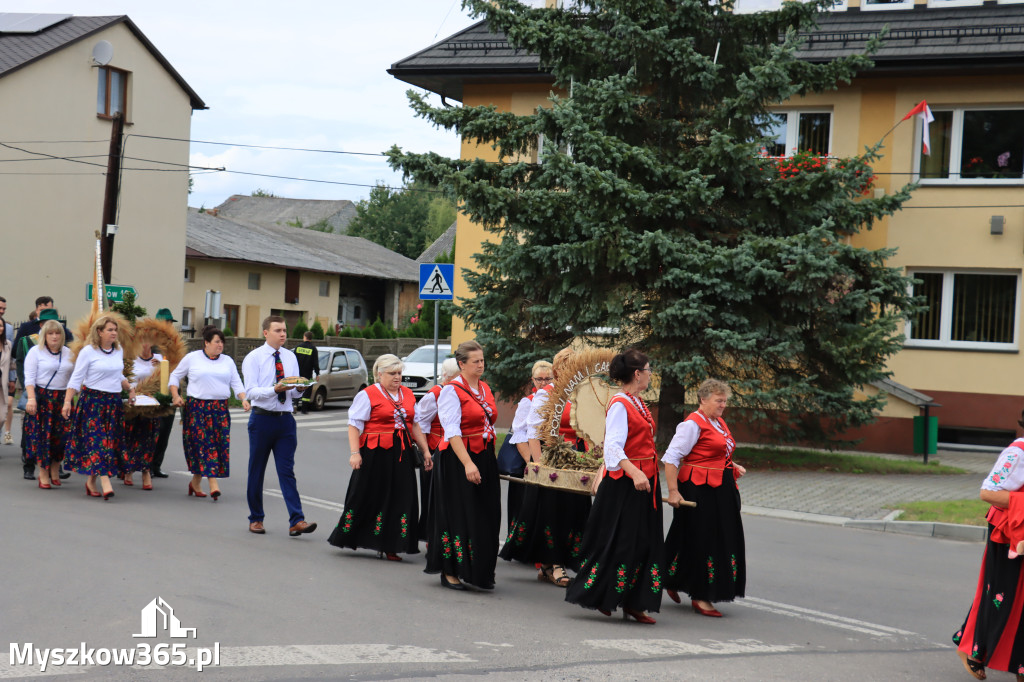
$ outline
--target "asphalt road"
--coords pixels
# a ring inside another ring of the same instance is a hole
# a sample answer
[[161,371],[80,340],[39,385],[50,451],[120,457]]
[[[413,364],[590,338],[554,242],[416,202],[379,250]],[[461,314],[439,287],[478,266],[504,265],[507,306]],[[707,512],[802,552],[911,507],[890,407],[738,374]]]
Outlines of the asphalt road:
[[[266,536],[248,534],[244,488],[248,446],[244,418],[236,418],[232,431],[232,477],[221,481],[224,494],[219,502],[186,497],[187,480],[177,426],[164,468],[173,474],[148,492],[115,484],[116,496],[108,502],[84,496],[83,477],[75,475],[60,489],[44,491],[22,478],[16,448],[0,446],[0,541],[0,641],[9,643],[8,655],[0,658],[0,679],[73,675],[82,680],[171,680],[186,679],[239,680],[461,678],[468,675],[504,680],[648,679],[760,680],[968,680],[948,640],[967,612],[981,556],[980,545],[746,516],[748,598],[722,607],[725,619],[704,618],[665,599],[655,627],[609,618],[563,603],[563,590],[536,581],[534,568],[500,561],[494,592],[451,593],[423,572],[423,554],[395,563],[378,561],[371,552],[340,551],[325,542],[340,514],[348,479],[344,407],[333,407],[301,420],[296,470],[307,519],[321,524],[316,533],[292,539],[272,468],[267,473]],[[198,674],[193,667],[100,664],[101,650],[176,644],[185,663],[216,647],[220,662]],[[140,612],[159,596],[171,609],[181,628],[196,628],[196,637],[172,638],[167,631],[148,638]],[[10,660],[26,655],[30,642],[35,657],[50,649],[93,649],[93,666],[29,664]]]

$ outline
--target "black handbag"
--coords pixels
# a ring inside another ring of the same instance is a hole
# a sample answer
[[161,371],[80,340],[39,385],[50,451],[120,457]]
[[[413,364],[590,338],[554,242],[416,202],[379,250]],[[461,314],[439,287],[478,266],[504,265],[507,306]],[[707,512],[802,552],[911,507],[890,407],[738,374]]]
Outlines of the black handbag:
[[397,413],[402,422],[403,427],[408,438],[414,459],[415,467],[421,469],[425,466],[425,461],[424,454],[413,438],[405,419],[398,413]]
[[526,463],[515,445],[511,443],[512,432],[510,431],[507,435],[497,454],[497,467],[500,474],[506,475],[518,478],[523,478]]

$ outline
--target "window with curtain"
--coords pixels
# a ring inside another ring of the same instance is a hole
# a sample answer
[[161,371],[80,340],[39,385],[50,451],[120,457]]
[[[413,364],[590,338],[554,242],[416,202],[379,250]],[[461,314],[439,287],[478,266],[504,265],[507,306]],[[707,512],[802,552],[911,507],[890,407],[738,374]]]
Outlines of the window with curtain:
[[948,110],[933,111],[934,120],[929,126],[929,138],[930,154],[926,155],[919,144],[918,171],[921,181],[936,180],[955,182],[1001,181],[1017,183],[1024,181],[1024,108],[978,109],[955,108]]
[[111,67],[98,67],[97,114],[104,117],[111,117],[116,113],[126,113],[127,105],[127,92],[128,72]]
[[831,112],[778,111],[773,113],[772,119],[763,127],[767,140],[764,149],[767,156],[788,156],[800,151],[808,151],[827,156],[831,151]]
[[914,295],[923,298],[926,309],[915,316],[908,325],[906,346],[910,346],[997,350],[1015,350],[1018,344],[1017,317],[1020,281],[1020,273],[946,272],[910,272],[917,281],[913,287]]

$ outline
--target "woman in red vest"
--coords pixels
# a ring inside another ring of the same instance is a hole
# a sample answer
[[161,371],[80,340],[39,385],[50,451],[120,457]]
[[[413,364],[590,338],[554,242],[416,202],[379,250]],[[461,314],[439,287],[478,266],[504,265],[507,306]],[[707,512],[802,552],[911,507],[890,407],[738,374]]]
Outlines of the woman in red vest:
[[440,391],[438,409],[446,443],[438,455],[432,485],[434,515],[429,528],[426,574],[441,574],[441,584],[450,589],[465,590],[465,583],[484,589],[493,589],[501,517],[499,480],[494,448],[494,425],[497,415],[495,399],[487,384],[481,380],[485,365],[482,347],[475,340],[459,344],[455,354],[461,373]]
[[[711,602],[730,602],[745,595],[745,553],[740,500],[736,480],[745,474],[745,469],[731,460],[735,442],[722,416],[732,391],[723,381],[708,379],[698,389],[699,409],[681,422],[663,458],[669,493],[668,503],[674,507],[673,521],[665,541],[666,566],[664,584],[670,598],[679,604],[679,590],[690,595],[692,610],[705,616],[722,617]],[[696,508],[679,506],[683,499],[696,502]]]
[[[1024,560],[1010,540],[1018,540],[1024,517],[1024,438],[1018,438],[1002,451],[991,471],[982,484],[980,498],[992,506],[988,512],[989,532],[974,599],[964,623],[953,637],[957,653],[968,672],[978,680],[986,679],[985,667],[1016,673],[1018,681],[1024,679],[1024,632],[1019,615],[1024,597]],[[1024,428],[1024,413],[1018,425]]]
[[[446,358],[442,363],[440,369],[441,382],[430,389],[420,400],[416,407],[416,421],[426,438],[431,453],[438,451],[443,441],[443,433],[437,407],[437,399],[443,386],[459,375],[458,362],[453,358]],[[420,540],[426,541],[430,511],[432,471],[422,469],[420,473],[420,518],[418,536]]]
[[609,401],[606,416],[604,447],[605,470],[597,492],[583,538],[580,570],[567,589],[566,601],[599,611],[608,616],[621,605],[625,617],[630,616],[642,624],[656,623],[645,611],[658,611],[660,607],[663,575],[663,524],[653,417],[639,394],[649,386],[651,374],[648,357],[638,350],[631,349],[614,357],[610,364],[609,375],[621,384],[621,390]]
[[414,420],[416,403],[412,391],[401,386],[402,361],[393,354],[379,356],[372,369],[377,382],[357,394],[348,412],[351,476],[345,501],[345,510],[327,542],[341,548],[369,548],[391,561],[402,561],[398,553],[418,554],[418,508],[415,467],[416,459],[411,447],[413,440],[424,452],[424,469],[433,465],[426,439]]
[[[591,508],[591,497],[538,486],[529,486],[525,492],[500,557],[539,565],[538,580],[547,581],[559,587],[567,587],[570,581],[565,566],[578,571],[583,534]],[[530,461],[540,462],[542,458],[540,431],[544,422],[542,414],[554,387],[549,381],[533,395],[525,425],[527,440],[527,466]],[[581,451],[585,446],[569,423],[571,405],[567,401],[560,420],[560,436]],[[550,371],[556,379],[573,353],[570,347],[556,353]]]

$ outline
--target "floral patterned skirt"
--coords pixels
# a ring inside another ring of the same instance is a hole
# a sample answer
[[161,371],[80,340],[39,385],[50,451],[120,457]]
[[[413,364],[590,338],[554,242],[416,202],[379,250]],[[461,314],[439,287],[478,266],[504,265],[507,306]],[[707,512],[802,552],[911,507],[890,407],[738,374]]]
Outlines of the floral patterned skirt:
[[186,461],[190,472],[194,475],[216,478],[228,478],[229,473],[230,419],[227,400],[205,400],[189,397],[186,402],[183,420],[183,444]]
[[[989,669],[1024,674],[1024,634],[1020,627],[1021,600],[1024,600],[1024,557],[1008,558],[1009,545],[997,543],[989,539],[986,545],[975,596],[964,623],[952,639],[960,651],[981,662]],[[994,527],[989,525],[989,538]]]
[[[584,533],[581,556],[582,565],[566,591],[565,601],[591,609],[615,610],[619,607],[652,612],[659,612],[662,594],[664,544],[661,495],[637,491],[631,478],[625,475],[617,479],[606,476],[600,484]],[[650,480],[653,491],[659,491],[656,476]]]
[[697,503],[696,507],[680,507],[674,510],[673,519],[665,541],[666,568],[664,582],[665,588],[687,593],[692,600],[704,600],[712,602],[729,602],[744,596],[746,576],[744,535],[740,510],[741,506],[740,496],[730,469],[726,469],[721,486],[696,485],[688,481],[680,484],[679,489],[684,499]]
[[410,449],[402,451],[400,438],[395,436],[392,448],[361,448],[362,462],[360,469],[352,471],[345,500],[345,510],[327,541],[338,548],[365,548],[381,552],[418,554],[418,508],[415,459]]
[[477,486],[466,479],[464,466],[450,447],[441,451],[435,459],[432,484],[433,514],[428,532],[427,564],[425,572],[429,574],[442,573],[457,577],[463,582],[484,589],[490,589],[494,587],[501,518],[500,487],[493,441],[481,452],[468,451],[472,461],[479,470],[481,481]]
[[524,486],[514,483],[508,485],[526,488],[520,508],[511,522],[511,529],[499,556],[506,560],[515,560],[527,563],[555,564],[569,567],[577,571],[579,567],[583,535],[591,509],[591,500],[589,496],[532,485]]
[[138,471],[149,470],[152,462],[159,431],[160,418],[139,418],[125,420],[123,453],[120,463],[120,475],[124,475]]
[[64,458],[66,445],[72,421],[64,419],[61,413],[65,394],[65,390],[50,390],[37,387],[35,393],[37,406],[36,415],[24,414],[27,458],[35,462],[42,468],[48,468],[52,462],[60,462]]
[[103,476],[114,476],[118,474],[119,459],[123,445],[124,414],[122,398],[119,392],[105,392],[83,387],[76,406],[71,416],[71,426],[65,454],[65,466],[80,474]]

